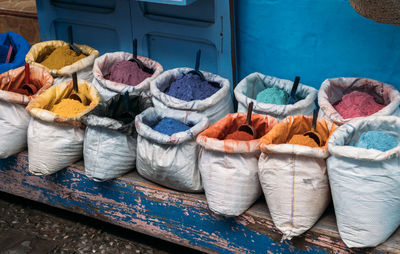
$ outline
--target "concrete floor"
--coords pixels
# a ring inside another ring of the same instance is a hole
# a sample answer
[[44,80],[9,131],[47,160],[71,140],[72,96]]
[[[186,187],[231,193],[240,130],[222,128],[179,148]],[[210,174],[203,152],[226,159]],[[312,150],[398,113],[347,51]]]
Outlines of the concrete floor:
[[182,253],[186,254],[199,252],[151,237],[144,235],[84,216],[72,213],[0,192],[0,254],[17,254],[72,253],[141,253],[155,254],[174,253]]

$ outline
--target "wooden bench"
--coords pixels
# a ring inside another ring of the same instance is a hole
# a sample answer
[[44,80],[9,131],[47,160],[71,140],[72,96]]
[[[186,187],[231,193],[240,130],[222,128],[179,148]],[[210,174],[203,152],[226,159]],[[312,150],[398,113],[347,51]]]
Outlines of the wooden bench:
[[357,253],[364,252],[387,253],[400,253],[400,229],[385,243],[373,249],[348,249],[340,238],[332,209],[328,210],[314,227],[303,235],[292,240],[280,243],[281,235],[273,223],[264,200],[261,199],[242,215],[235,218],[227,218],[213,214],[207,207],[205,196],[201,194],[189,194],[167,189],[144,179],[134,172],[115,180],[101,183],[90,180],[84,174],[83,162],[79,162],[55,174],[47,176],[36,176],[28,173],[28,157],[26,151],[16,156],[0,161],[0,191],[5,192],[92,217],[178,244],[206,252],[233,253],[284,253],[288,252],[305,253]]

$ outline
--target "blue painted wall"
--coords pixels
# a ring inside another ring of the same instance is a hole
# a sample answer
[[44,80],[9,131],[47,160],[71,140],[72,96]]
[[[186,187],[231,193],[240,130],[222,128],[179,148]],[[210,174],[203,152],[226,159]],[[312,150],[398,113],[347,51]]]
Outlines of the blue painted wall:
[[236,16],[238,67],[239,80],[251,73],[256,71],[266,74],[293,80],[296,75],[300,75],[303,83],[319,88],[325,78],[344,76],[359,76],[372,78],[400,87],[400,26],[381,24],[365,18],[354,11],[348,0],[236,0]]

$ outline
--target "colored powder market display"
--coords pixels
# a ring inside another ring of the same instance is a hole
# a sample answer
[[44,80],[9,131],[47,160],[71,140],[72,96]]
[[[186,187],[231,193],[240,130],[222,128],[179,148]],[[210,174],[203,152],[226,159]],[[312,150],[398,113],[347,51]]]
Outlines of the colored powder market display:
[[136,62],[126,61],[121,61],[113,64],[109,76],[105,78],[107,78],[112,81],[132,86],[135,86],[139,84],[144,80],[149,77],[151,77],[151,74],[143,71],[140,68]]
[[40,63],[50,69],[61,69],[61,68],[72,64],[81,59],[86,57],[86,55],[81,53],[78,57],[75,52],[75,51],[71,50],[68,46],[62,46],[57,48]]
[[386,133],[378,131],[368,131],[363,133],[362,133],[359,139],[355,145],[357,147],[368,149],[374,149],[382,151],[387,151],[394,148],[398,146],[398,142],[395,137]]
[[257,94],[256,100],[263,103],[279,105],[284,105],[288,104],[289,95],[286,91],[273,87],[274,88],[269,88],[265,89]]
[[72,117],[78,114],[87,108],[88,107],[84,105],[80,102],[76,100],[72,99],[63,99],[57,104],[55,104],[51,110],[54,113],[60,116],[67,117]]
[[306,136],[299,134],[295,135],[293,135],[289,142],[286,144],[293,144],[306,146],[313,147],[319,147],[317,143],[311,138],[308,136]]
[[333,106],[342,117],[346,119],[350,118],[359,117],[363,117],[371,115],[377,112],[386,106],[381,104],[380,104],[375,101],[373,96],[367,93],[358,91],[354,91],[350,93],[343,96],[342,100],[334,105]]
[[234,140],[247,141],[255,139],[253,137],[253,136],[246,132],[242,131],[235,131],[235,132],[228,134],[225,138],[225,140],[230,139]]
[[183,132],[191,128],[191,127],[179,121],[172,118],[164,118],[153,127],[152,127],[154,130],[159,132],[170,136],[174,134],[174,133]]
[[211,96],[221,88],[212,85],[205,80],[201,80],[201,78],[197,75],[189,73],[179,78],[175,81],[166,89],[165,93],[176,98],[186,101],[201,100],[205,99]]

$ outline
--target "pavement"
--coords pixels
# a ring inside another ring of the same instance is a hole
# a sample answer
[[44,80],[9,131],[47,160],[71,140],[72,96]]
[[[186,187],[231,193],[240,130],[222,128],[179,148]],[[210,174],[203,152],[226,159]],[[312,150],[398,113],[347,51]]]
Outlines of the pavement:
[[199,252],[158,239],[91,218],[73,213],[25,199],[0,192],[0,254],[34,254],[57,253],[61,254],[72,253],[99,253],[104,254],[108,253],[117,254],[139,253],[154,254],[177,253],[191,254]]

